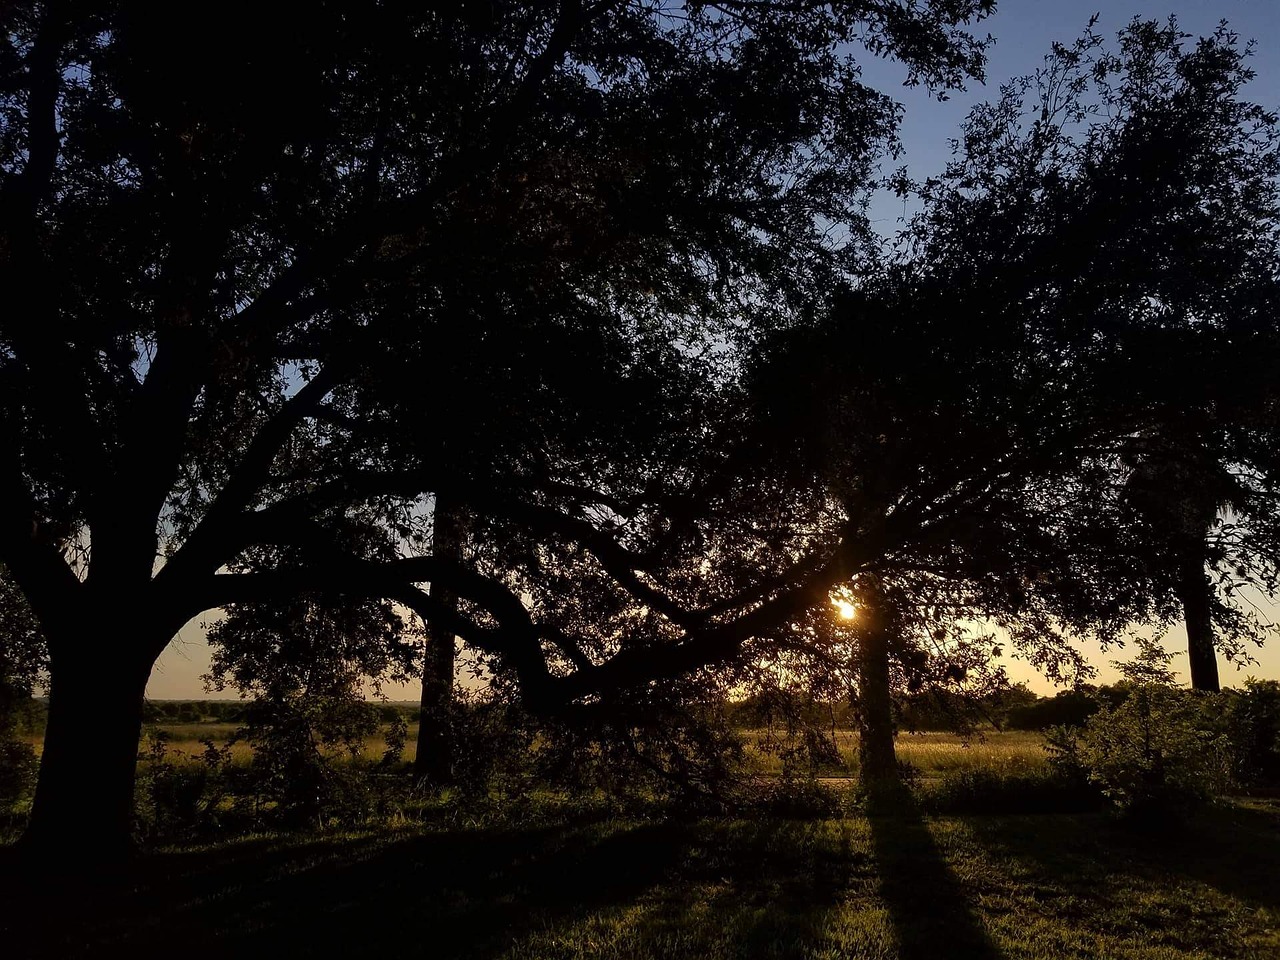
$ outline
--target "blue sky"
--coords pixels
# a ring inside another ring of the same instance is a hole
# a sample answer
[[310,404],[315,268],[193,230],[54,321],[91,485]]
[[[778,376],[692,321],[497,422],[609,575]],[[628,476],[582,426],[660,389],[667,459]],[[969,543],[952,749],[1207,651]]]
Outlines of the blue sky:
[[[950,155],[949,139],[958,136],[960,124],[972,106],[995,97],[1002,82],[1034,72],[1054,41],[1068,43],[1083,33],[1094,13],[1100,14],[1094,30],[1110,39],[1135,16],[1162,20],[1176,14],[1181,30],[1194,38],[1212,33],[1223,19],[1243,40],[1256,40],[1250,64],[1256,75],[1245,91],[1248,98],[1270,109],[1280,109],[1280,0],[1167,0],[1163,2],[1085,3],[1056,0],[1002,0],[995,15],[980,24],[975,32],[992,34],[996,42],[989,51],[986,85],[971,84],[966,91],[952,93],[949,100],[940,103],[921,88],[903,88],[904,70],[891,62],[875,61],[864,64],[864,78],[873,85],[893,94],[907,109],[899,132],[906,152],[902,160],[915,180],[942,172]],[[1240,669],[1221,661],[1220,667],[1223,684],[1237,684],[1250,675],[1280,678],[1280,637],[1278,633],[1269,647],[1255,653],[1259,664]],[[901,199],[886,195],[874,200],[871,214],[880,233],[889,237],[896,230],[904,209]],[[1104,681],[1117,678],[1110,661],[1127,656],[1122,650],[1103,652],[1092,644],[1084,644]],[[1164,638],[1168,650],[1180,652],[1172,666],[1185,667],[1185,633],[1179,625]],[[1009,663],[1010,675],[1043,692],[1049,686],[1024,664]],[[1280,619],[1280,608],[1255,595],[1259,612],[1274,622]]]
[[[864,78],[872,85],[895,96],[907,109],[899,132],[906,151],[904,161],[915,179],[941,173],[950,155],[948,139],[957,136],[960,123],[972,106],[995,97],[1002,82],[1034,72],[1054,41],[1068,43],[1082,34],[1095,12],[1100,16],[1095,31],[1110,39],[1135,16],[1164,20],[1176,14],[1181,29],[1194,37],[1210,34],[1224,18],[1242,40],[1256,39],[1255,53],[1249,62],[1257,75],[1246,91],[1249,98],[1270,108],[1280,109],[1280,0],[1168,0],[1161,2],[1138,0],[1106,4],[1039,0],[1001,0],[996,13],[973,29],[978,35],[989,34],[996,39],[988,54],[986,85],[971,83],[966,91],[954,91],[946,102],[937,102],[922,88],[904,88],[905,71],[897,64],[884,60],[864,62]],[[881,234],[892,234],[903,211],[902,200],[884,195],[873,204],[872,215]]]
[[[941,172],[949,156],[948,139],[954,137],[969,107],[995,96],[1001,83],[1036,70],[1053,41],[1069,42],[1081,34],[1094,13],[1101,14],[1095,30],[1111,37],[1134,16],[1163,19],[1175,13],[1184,32],[1197,36],[1211,33],[1224,18],[1242,38],[1258,41],[1251,64],[1257,75],[1247,90],[1248,97],[1270,108],[1280,109],[1280,0],[1170,0],[1164,3],[1139,0],[1104,5],[1056,0],[1004,0],[996,14],[978,26],[978,33],[989,33],[997,39],[989,54],[986,86],[975,84],[940,104],[921,89],[901,87],[905,74],[897,64],[881,61],[866,61],[863,73],[868,82],[896,96],[907,108],[900,131],[911,176],[921,178]],[[208,696],[198,678],[209,667],[209,652],[198,620],[188,624],[161,657],[152,675],[147,695],[160,699],[196,699]],[[1259,665],[1238,672],[1233,666],[1222,664],[1223,683],[1239,683],[1246,675],[1280,677],[1280,641],[1280,636],[1258,655]],[[891,235],[903,210],[901,201],[885,195],[874,202],[872,213],[882,234]],[[1024,665],[1010,663],[1010,674],[1043,692],[1050,687]],[[1117,676],[1107,663],[1122,654],[1095,650],[1091,653],[1105,681]],[[1179,627],[1165,637],[1169,650],[1185,650],[1185,635]],[[417,689],[388,688],[391,699],[417,699]],[[1264,603],[1262,612],[1274,620],[1280,619],[1280,609]],[[1176,668],[1185,662],[1185,653],[1173,663]]]

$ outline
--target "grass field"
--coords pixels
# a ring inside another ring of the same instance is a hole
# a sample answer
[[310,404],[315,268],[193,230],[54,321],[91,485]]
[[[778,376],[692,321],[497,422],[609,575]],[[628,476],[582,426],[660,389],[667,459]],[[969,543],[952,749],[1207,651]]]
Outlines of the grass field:
[[[1027,772],[1043,768],[1047,762],[1042,735],[1033,732],[987,730],[980,736],[965,740],[952,733],[901,733],[897,740],[898,759],[911,763],[927,778],[965,770],[983,769],[1008,774]],[[198,755],[203,751],[203,741],[210,738],[220,745],[230,739],[241,725],[233,723],[199,722],[190,723],[148,724],[144,729],[144,750],[148,733],[163,732],[168,736],[167,745],[174,759],[181,759],[181,754]],[[767,739],[763,730],[744,731],[750,762],[755,771],[766,775],[781,772],[782,764],[777,755],[767,752],[762,745]],[[836,741],[843,763],[823,766],[818,773],[828,777],[852,776],[856,771],[856,733],[846,730],[836,731]],[[383,735],[375,735],[366,742],[364,752],[371,760],[381,757],[387,746]],[[409,725],[404,757],[411,761],[415,755],[417,723]],[[252,751],[247,743],[238,742],[233,745],[233,758],[246,761]],[[29,739],[37,750],[41,747],[38,736]]]
[[1280,957],[1280,809],[1255,803],[1212,810],[1185,832],[1160,836],[1133,834],[1105,815],[921,818],[906,810],[899,817],[832,820],[585,821],[500,830],[404,831],[252,837],[214,846],[177,848],[149,855],[120,876],[103,877],[71,890],[60,877],[41,882],[0,862],[0,941],[7,957],[158,956],[369,956],[392,953],[437,958],[694,958],[900,958],[1175,960],[1179,958],[1266,958]]
[[[896,750],[899,760],[910,763],[927,778],[965,770],[984,769],[1000,773],[1021,773],[1044,768],[1047,762],[1042,735],[1034,732],[988,730],[981,735],[967,740],[950,733],[902,733],[897,737]],[[841,730],[835,733],[837,747],[844,763],[822,767],[819,772],[825,776],[847,776],[856,771],[857,737],[853,731]],[[780,759],[765,749],[766,734],[759,730],[749,730],[744,733],[748,746],[748,754],[757,770],[762,773],[779,773],[782,767]]]
[[[406,955],[513,960],[800,958],[894,960],[1106,958],[1110,960],[1273,959],[1280,957],[1280,802],[1241,800],[1210,809],[1184,829],[1139,834],[1106,814],[924,816],[908,803],[892,816],[797,820],[762,815],[752,819],[612,818],[588,803],[542,804],[534,797],[497,827],[416,825],[352,831],[261,835],[153,850],[130,866],[70,885],[65,875],[41,876],[0,846],[0,957],[166,957]],[[992,732],[970,741],[939,733],[901,734],[897,752],[931,781],[968,769],[1013,774],[1042,770],[1047,760],[1038,734]],[[163,724],[171,751],[196,754],[205,738],[226,743],[236,724]],[[759,773],[777,772],[778,758],[762,749],[763,732],[747,731],[748,751]],[[837,737],[843,761],[819,772],[836,778],[854,774],[855,738],[844,732]],[[374,736],[365,751],[377,757],[385,745]],[[236,757],[247,759],[249,746],[236,744]]]

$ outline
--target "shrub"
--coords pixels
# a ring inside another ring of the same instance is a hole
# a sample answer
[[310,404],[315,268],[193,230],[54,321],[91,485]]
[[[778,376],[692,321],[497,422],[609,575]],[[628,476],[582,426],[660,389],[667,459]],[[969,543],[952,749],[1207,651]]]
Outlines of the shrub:
[[1244,787],[1280,787],[1280,682],[1251,680],[1242,691],[1229,691],[1223,694],[1226,701],[1223,712],[1227,736],[1230,742],[1232,774],[1236,783]]
[[746,782],[735,805],[741,813],[757,812],[770,816],[794,819],[825,819],[843,816],[847,811],[849,797],[846,793],[813,777],[799,776],[784,776],[776,778],[757,778]]
[[220,809],[230,792],[229,767],[231,760],[231,745],[219,746],[209,739],[203,741],[205,750],[195,758],[178,759],[170,754],[166,733],[155,732],[148,735],[147,748],[140,757],[135,792],[135,810],[141,834],[150,839],[175,839],[215,830],[220,826]]
[[248,711],[248,723],[240,734],[253,746],[253,758],[242,779],[241,795],[248,795],[259,817],[272,817],[286,826],[323,826],[338,823],[356,823],[364,821],[382,806],[376,793],[380,781],[365,775],[368,764],[362,760],[365,740],[378,729],[377,711],[369,704],[347,695],[327,696],[301,691],[289,691],[255,700]]
[[499,695],[460,691],[453,704],[451,721],[454,757],[453,771],[457,790],[473,800],[493,793],[501,797],[527,792],[533,776],[534,760],[531,751],[535,736],[534,723],[515,704]]
[[1080,778],[1057,770],[1043,770],[1013,774],[1002,774],[992,770],[961,770],[944,778],[941,783],[921,793],[921,806],[929,812],[959,814],[1036,814],[1081,812],[1100,809],[1107,802],[1099,790]]
[[38,759],[30,744],[14,739],[0,739],[0,808],[11,808],[32,796],[35,787],[39,764]]
[[1170,657],[1153,640],[1140,641],[1139,655],[1133,663],[1119,665],[1129,682],[1127,697],[1105,705],[1080,728],[1059,727],[1049,731],[1046,739],[1053,767],[1064,776],[1079,777],[1097,786],[1123,814],[1131,818],[1157,821],[1182,814],[1224,792],[1230,782],[1230,743],[1223,729],[1216,698],[1174,687],[1168,664]]

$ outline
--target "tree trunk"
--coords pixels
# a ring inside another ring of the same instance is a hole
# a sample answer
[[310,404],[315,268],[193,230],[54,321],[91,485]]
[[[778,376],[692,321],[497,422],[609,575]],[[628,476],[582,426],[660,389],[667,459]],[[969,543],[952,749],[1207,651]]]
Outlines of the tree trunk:
[[858,706],[860,779],[864,788],[896,785],[899,780],[895,749],[890,677],[889,644],[893,618],[889,602],[877,584],[862,592],[859,614],[860,622],[857,629],[859,642],[858,665]]
[[55,658],[51,663],[48,717],[38,781],[30,820],[20,845],[44,863],[84,866],[127,857],[132,845],[133,791],[145,689],[152,665],[128,653],[111,657],[102,652],[86,652],[82,648]]
[[[453,687],[455,668],[455,638],[451,624],[428,622],[425,648],[418,736],[413,775],[417,781],[434,786],[448,785],[453,779],[454,746],[452,732]],[[462,562],[464,523],[460,509],[446,499],[437,497],[433,520],[433,554],[458,563]],[[429,590],[448,610],[457,613],[458,596],[440,584],[432,583]]]
[[1202,550],[1187,550],[1181,558],[1178,574],[1178,598],[1183,608],[1188,644],[1190,677],[1193,689],[1217,692],[1220,688],[1214,632],[1211,617],[1211,585],[1205,571],[1205,564]]

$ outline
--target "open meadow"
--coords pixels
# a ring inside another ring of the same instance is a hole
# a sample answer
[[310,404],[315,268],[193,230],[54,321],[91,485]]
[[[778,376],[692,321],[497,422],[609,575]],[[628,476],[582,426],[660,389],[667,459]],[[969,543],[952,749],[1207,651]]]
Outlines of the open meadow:
[[[946,732],[902,732],[896,737],[895,747],[899,761],[911,765],[923,778],[936,779],[951,773],[970,770],[982,770],[997,774],[1023,773],[1044,770],[1047,760],[1043,739],[1039,733],[1027,731],[1003,731],[987,729],[967,738]],[[835,730],[834,738],[842,763],[825,764],[816,771],[825,777],[851,776],[857,770],[857,734],[850,730]],[[743,731],[751,764],[763,774],[781,773],[782,765],[777,754],[768,750],[768,734],[762,730]]]
[[[897,757],[918,770],[922,777],[933,779],[964,770],[983,770],[1001,774],[1029,772],[1044,769],[1047,760],[1042,735],[1035,732],[986,730],[967,738],[945,732],[900,733],[896,742]],[[247,761],[253,750],[244,740],[234,740],[239,724],[222,722],[150,723],[144,728],[143,743],[156,734],[164,734],[166,746],[176,761],[186,756],[194,758],[204,750],[205,740],[211,740],[220,746],[231,742],[232,756],[236,761]],[[781,773],[781,760],[768,747],[769,735],[763,730],[751,729],[742,732],[751,768],[765,776]],[[824,764],[815,771],[825,778],[851,777],[857,770],[857,736],[852,730],[836,730],[834,738],[843,763]],[[378,759],[387,748],[386,727],[365,740],[363,755],[368,759]],[[404,759],[411,762],[416,755],[417,726],[415,722],[408,725]],[[32,736],[29,741],[38,749],[40,738]]]

